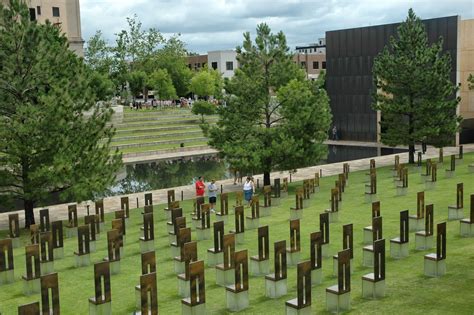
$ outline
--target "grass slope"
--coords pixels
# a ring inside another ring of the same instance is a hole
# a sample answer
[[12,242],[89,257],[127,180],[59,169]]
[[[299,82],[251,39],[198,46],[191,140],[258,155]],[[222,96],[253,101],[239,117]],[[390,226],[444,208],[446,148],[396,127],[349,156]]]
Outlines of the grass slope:
[[[474,238],[460,238],[458,221],[447,222],[447,274],[440,278],[428,278],[423,275],[423,255],[436,250],[414,251],[414,233],[410,233],[410,254],[408,258],[397,261],[390,258],[389,239],[397,236],[399,228],[399,212],[408,208],[412,215],[416,210],[416,193],[424,189],[418,173],[413,169],[409,173],[410,187],[407,196],[396,196],[390,168],[378,168],[378,189],[383,219],[383,231],[386,242],[386,297],[379,300],[366,300],[361,298],[361,277],[372,269],[362,267],[363,228],[371,223],[371,206],[364,203],[364,185],[365,171],[350,174],[348,186],[343,196],[343,203],[338,222],[330,225],[330,251],[332,255],[342,248],[342,224],[354,223],[354,273],[352,277],[352,314],[474,314],[474,267]],[[63,314],[88,314],[88,298],[94,296],[93,266],[74,269],[74,252],[77,247],[77,239],[65,239],[65,259],[55,261],[55,269],[59,274],[61,310]],[[134,311],[135,303],[134,285],[138,284],[141,270],[138,239],[142,222],[139,208],[131,211],[131,220],[127,228],[125,255],[121,263],[121,273],[111,277],[113,314],[129,314]],[[179,314],[181,310],[180,298],[177,294],[177,283],[169,248],[163,205],[155,205],[155,240],[157,260],[159,313],[164,314]],[[465,216],[469,208],[469,195],[474,193],[474,176],[467,171],[467,163],[474,163],[474,154],[465,155],[464,164],[457,167],[456,178],[444,179],[444,167],[439,170],[437,189],[426,192],[426,204],[434,203],[435,224],[447,220],[447,206],[455,203],[456,184],[463,181],[465,192]],[[286,300],[296,297],[296,267],[288,267],[288,295],[275,300],[265,298],[264,277],[250,277],[250,307],[241,314],[284,314]],[[334,176],[321,179],[321,191],[313,195],[310,207],[304,210],[304,217],[301,223],[302,259],[309,259],[309,233],[319,230],[319,215],[328,205],[330,190],[336,180]],[[14,249],[16,283],[0,286],[0,314],[16,314],[18,305],[41,300],[39,295],[27,297],[23,296],[21,276],[25,273],[24,248]],[[259,219],[261,224],[270,226],[271,257],[273,261],[273,242],[284,239],[289,240],[289,208],[294,204],[294,188],[302,183],[292,183],[290,187],[290,197],[283,200],[281,206],[272,208],[272,216]],[[206,288],[206,307],[209,314],[226,314],[225,289],[215,285],[215,268],[206,268],[205,274]],[[313,313],[325,314],[325,288],[338,282],[332,274],[332,258],[325,258],[323,262],[323,284],[312,288]],[[237,245],[236,250],[249,249],[249,256],[257,254],[256,230],[247,230],[245,245]],[[91,255],[91,260],[96,263],[106,256],[106,235],[103,230],[97,245],[97,252]],[[213,247],[212,240],[198,242],[199,259],[207,259],[207,248]],[[190,223],[191,201],[184,201],[182,205]],[[225,232],[234,228],[232,214]],[[106,226],[111,227],[112,213],[106,216]],[[24,231],[22,239],[25,243],[28,235]],[[1,230],[0,237],[6,237],[6,232]],[[197,235],[193,229],[193,241]]]

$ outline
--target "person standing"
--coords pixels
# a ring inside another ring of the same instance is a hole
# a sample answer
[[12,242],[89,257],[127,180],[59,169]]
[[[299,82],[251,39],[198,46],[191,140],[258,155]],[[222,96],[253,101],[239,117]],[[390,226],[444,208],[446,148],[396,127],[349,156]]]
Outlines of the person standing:
[[202,177],[200,176],[199,175],[198,179],[195,184],[196,194],[197,197],[201,197],[204,196],[205,190],[205,185]]
[[251,177],[249,175],[246,180],[243,186],[244,197],[248,204],[249,207],[251,202],[251,201],[254,191],[254,184]]
[[215,207],[217,199],[217,193],[218,189],[216,184],[215,183],[215,179],[212,179],[210,184],[208,186],[208,191],[209,201],[211,208],[211,212],[215,213]]

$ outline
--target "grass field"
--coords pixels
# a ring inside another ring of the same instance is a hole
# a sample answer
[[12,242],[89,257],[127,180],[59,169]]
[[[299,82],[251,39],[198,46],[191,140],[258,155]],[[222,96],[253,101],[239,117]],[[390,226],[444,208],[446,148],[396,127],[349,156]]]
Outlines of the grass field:
[[[383,231],[386,242],[386,297],[379,300],[368,300],[361,298],[361,277],[365,274],[372,272],[371,268],[362,267],[363,228],[371,223],[371,205],[364,203],[365,171],[350,174],[348,187],[343,195],[343,202],[338,222],[330,225],[330,253],[335,254],[342,249],[342,224],[354,223],[354,272],[352,276],[352,314],[474,314],[474,238],[460,238],[459,233],[459,221],[448,221],[447,232],[447,274],[440,278],[428,278],[423,275],[423,255],[436,250],[414,251],[414,233],[410,233],[410,253],[408,258],[396,261],[390,258],[390,238],[398,236],[400,211],[409,209],[411,214],[416,213],[416,193],[425,189],[415,168],[409,171],[409,194],[397,198],[390,168],[377,169],[378,189],[383,219]],[[77,239],[65,239],[65,259],[55,261],[55,269],[59,274],[61,314],[88,314],[88,298],[94,296],[93,266],[75,269],[73,252],[77,249]],[[142,223],[141,209],[133,209],[127,229],[125,255],[121,263],[121,273],[111,277],[113,314],[131,314],[135,307],[134,285],[138,284],[141,270],[138,240]],[[164,314],[181,314],[181,304],[177,289],[177,282],[170,253],[163,205],[155,205],[155,240],[157,261],[159,313]],[[445,179],[443,166],[438,172],[438,181],[436,189],[425,192],[426,204],[434,203],[435,224],[447,220],[447,206],[455,203],[456,183],[464,182],[465,217],[469,210],[469,195],[474,193],[474,175],[468,173],[467,164],[474,162],[474,154],[466,154],[464,164],[459,165],[454,178]],[[285,301],[296,297],[296,267],[288,267],[288,295],[274,300],[265,297],[264,277],[249,277],[250,307],[241,314],[285,314]],[[312,196],[310,207],[304,210],[304,216],[301,222],[301,232],[302,260],[309,258],[309,234],[319,229],[319,215],[328,205],[330,191],[337,177],[326,177],[321,180],[321,191]],[[0,286],[0,314],[16,314],[18,305],[41,300],[39,295],[25,297],[22,292],[21,276],[25,273],[24,248],[19,248],[14,251],[16,283]],[[273,242],[284,239],[289,241],[289,209],[294,203],[294,189],[302,183],[291,183],[289,197],[283,200],[281,206],[272,208],[272,216],[259,219],[261,225],[269,225],[270,235],[270,256],[273,264]],[[225,289],[215,284],[215,268],[206,268],[205,274],[206,288],[206,307],[209,314],[226,314]],[[325,314],[325,288],[338,282],[332,274],[332,258],[324,258],[323,263],[323,283],[312,288],[312,311],[317,314]],[[236,250],[248,249],[250,255],[257,255],[256,230],[247,230],[246,235],[246,245],[236,245]],[[106,255],[106,235],[103,230],[95,253],[91,254],[91,262],[100,262]],[[207,260],[207,249],[213,247],[212,240],[198,242],[199,259]],[[186,201],[181,204],[190,223],[192,201]],[[233,218],[230,214],[226,232],[234,228]],[[106,216],[106,226],[111,228],[112,213]],[[26,243],[27,235],[25,231],[21,239]],[[6,237],[6,232],[1,230],[0,237]],[[193,240],[197,237],[193,229]]]

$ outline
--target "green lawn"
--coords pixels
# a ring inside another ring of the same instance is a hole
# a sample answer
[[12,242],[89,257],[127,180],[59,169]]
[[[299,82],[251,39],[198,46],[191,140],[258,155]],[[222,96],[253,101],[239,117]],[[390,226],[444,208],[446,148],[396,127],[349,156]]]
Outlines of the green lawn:
[[192,134],[186,133],[181,132],[176,134],[168,134],[156,135],[156,137],[150,138],[132,139],[124,140],[113,142],[112,143],[113,146],[116,146],[128,144],[144,144],[153,142],[158,141],[168,141],[191,140],[197,138],[202,138],[204,137],[203,133],[198,131],[198,132]]
[[[155,151],[180,148],[180,144],[176,144],[165,144],[153,146],[139,147],[134,147],[122,149],[119,151],[124,154],[129,153],[144,152],[151,151]],[[198,141],[194,142],[189,142],[184,144],[184,148],[185,148],[208,145],[206,141]]]
[[[371,223],[371,206],[364,203],[364,185],[365,171],[350,174],[349,184],[343,196],[343,205],[339,217],[339,222],[330,225],[330,251],[332,255],[342,248],[342,224],[354,223],[354,273],[352,277],[352,314],[474,314],[474,238],[460,238],[458,221],[447,222],[447,274],[440,278],[428,278],[423,275],[423,255],[436,250],[414,251],[414,233],[410,234],[410,254],[408,258],[397,261],[389,258],[390,246],[389,239],[397,236],[399,227],[399,212],[408,208],[413,215],[416,210],[416,193],[424,189],[419,174],[412,169],[409,176],[410,186],[408,196],[397,197],[389,168],[378,168],[378,189],[383,219],[383,231],[386,242],[386,297],[377,301],[361,299],[361,277],[372,270],[361,266],[363,228]],[[88,298],[94,295],[93,266],[74,269],[74,252],[77,246],[77,239],[67,239],[65,243],[65,258],[55,262],[55,268],[59,275],[61,310],[63,314],[88,314]],[[138,284],[141,270],[138,239],[140,232],[141,220],[140,209],[131,210],[131,220],[127,228],[125,255],[121,263],[121,273],[111,277],[113,314],[129,314],[134,311],[135,303],[134,285]],[[177,294],[177,282],[169,249],[163,205],[155,205],[155,229],[158,278],[158,301],[160,314],[181,314],[180,298]],[[438,173],[439,181],[435,190],[426,191],[426,204],[434,203],[435,224],[447,220],[447,206],[455,203],[455,191],[457,182],[464,182],[465,196],[465,216],[469,208],[469,195],[474,192],[474,177],[467,170],[467,163],[474,163],[474,154],[465,155],[464,164],[458,166],[455,178],[445,179],[443,166]],[[288,295],[275,300],[265,298],[264,277],[250,277],[250,307],[241,314],[285,314],[285,301],[296,297],[296,268],[291,266],[288,270]],[[309,234],[319,229],[319,215],[328,205],[330,188],[334,186],[335,177],[326,177],[321,180],[321,191],[313,195],[310,208],[305,209],[301,225],[302,259],[309,259]],[[39,295],[23,297],[21,277],[25,272],[24,248],[15,249],[15,283],[2,286],[0,290],[0,314],[16,314],[18,305],[41,300]],[[272,216],[259,219],[262,225],[270,225],[271,258],[273,256],[273,242],[284,239],[289,240],[289,208],[294,204],[294,188],[302,183],[292,183],[290,187],[290,197],[283,200],[281,206],[272,210]],[[205,273],[206,289],[206,307],[209,314],[226,314],[225,289],[215,284],[215,269],[207,268]],[[312,289],[313,314],[325,314],[325,288],[338,282],[332,275],[332,258],[325,258],[323,262],[324,283]],[[256,230],[248,230],[246,234],[246,245],[237,245],[237,250],[249,249],[249,256],[257,254]],[[106,235],[103,231],[97,245],[98,251],[90,256],[93,262],[101,261],[106,255]],[[198,241],[199,259],[207,259],[206,249],[212,247],[212,240]],[[190,223],[191,201],[186,201],[181,203]],[[225,232],[234,228],[232,214]],[[106,226],[111,227],[112,214],[106,216]],[[0,237],[5,237],[6,232],[2,231]],[[26,231],[22,240],[28,239]],[[193,229],[193,240],[197,236]]]

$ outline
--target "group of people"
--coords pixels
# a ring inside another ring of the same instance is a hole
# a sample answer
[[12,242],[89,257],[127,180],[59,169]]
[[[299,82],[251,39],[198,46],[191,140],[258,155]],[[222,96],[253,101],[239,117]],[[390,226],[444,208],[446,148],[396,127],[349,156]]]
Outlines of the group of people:
[[[254,181],[252,177],[248,176],[243,186],[244,199],[247,201],[247,205],[250,206],[253,195],[255,192],[255,186]],[[215,212],[215,207],[217,199],[218,188],[216,184],[215,179],[212,179],[210,183],[207,185],[207,189],[208,193],[209,203],[211,207],[211,212]],[[199,176],[195,183],[196,197],[204,197],[206,190],[206,185],[202,176]]]

